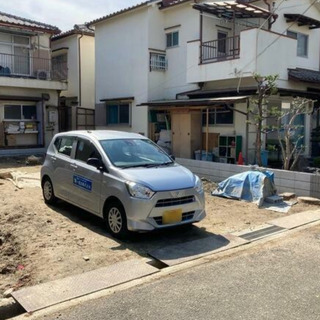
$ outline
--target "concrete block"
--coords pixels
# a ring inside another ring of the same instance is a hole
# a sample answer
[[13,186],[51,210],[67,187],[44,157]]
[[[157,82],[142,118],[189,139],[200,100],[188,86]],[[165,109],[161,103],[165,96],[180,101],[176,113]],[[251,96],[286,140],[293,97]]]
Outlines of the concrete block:
[[281,178],[280,181],[280,185],[278,185],[282,187],[294,189],[294,180],[289,180]]
[[300,181],[306,182],[310,183],[311,179],[311,177],[312,175],[308,173],[296,172],[295,173],[295,180]]
[[294,188],[296,189],[300,189],[305,190],[309,192],[310,192],[310,183],[306,182],[299,181],[295,181],[294,184]]

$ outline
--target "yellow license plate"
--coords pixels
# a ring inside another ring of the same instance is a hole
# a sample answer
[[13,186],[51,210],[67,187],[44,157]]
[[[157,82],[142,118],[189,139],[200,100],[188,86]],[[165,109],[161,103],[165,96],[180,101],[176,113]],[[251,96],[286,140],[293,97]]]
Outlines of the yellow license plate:
[[181,222],[182,218],[182,209],[178,209],[174,210],[170,210],[166,211],[163,213],[162,222],[164,224],[171,224]]

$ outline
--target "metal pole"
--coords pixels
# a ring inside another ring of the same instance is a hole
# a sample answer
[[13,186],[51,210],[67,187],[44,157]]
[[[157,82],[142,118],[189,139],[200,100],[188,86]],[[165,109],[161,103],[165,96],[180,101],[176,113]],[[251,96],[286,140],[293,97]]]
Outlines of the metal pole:
[[209,143],[208,139],[209,133],[208,129],[209,123],[209,108],[207,108],[206,111],[206,160],[208,160],[208,151]]

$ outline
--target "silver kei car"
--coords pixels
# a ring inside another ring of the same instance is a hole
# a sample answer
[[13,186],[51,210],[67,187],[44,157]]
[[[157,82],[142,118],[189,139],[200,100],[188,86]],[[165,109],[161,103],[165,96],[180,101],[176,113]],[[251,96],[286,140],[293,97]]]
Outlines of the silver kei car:
[[102,130],[100,131],[72,131],[55,135],[48,149],[44,164],[41,170],[41,177],[44,201],[48,204],[52,204],[59,198],[104,218],[108,230],[114,237],[124,237],[129,231],[147,231],[201,221],[206,216],[203,186],[201,180],[187,169],[176,162],[152,141],[139,134],[115,131]]

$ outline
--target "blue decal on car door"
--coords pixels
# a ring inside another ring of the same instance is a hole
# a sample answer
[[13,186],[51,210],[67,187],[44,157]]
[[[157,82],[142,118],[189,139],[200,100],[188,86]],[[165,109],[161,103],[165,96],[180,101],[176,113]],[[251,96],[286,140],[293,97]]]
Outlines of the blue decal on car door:
[[86,191],[91,192],[92,190],[92,180],[90,180],[81,176],[77,175],[74,175],[73,178],[73,184],[78,187]]

